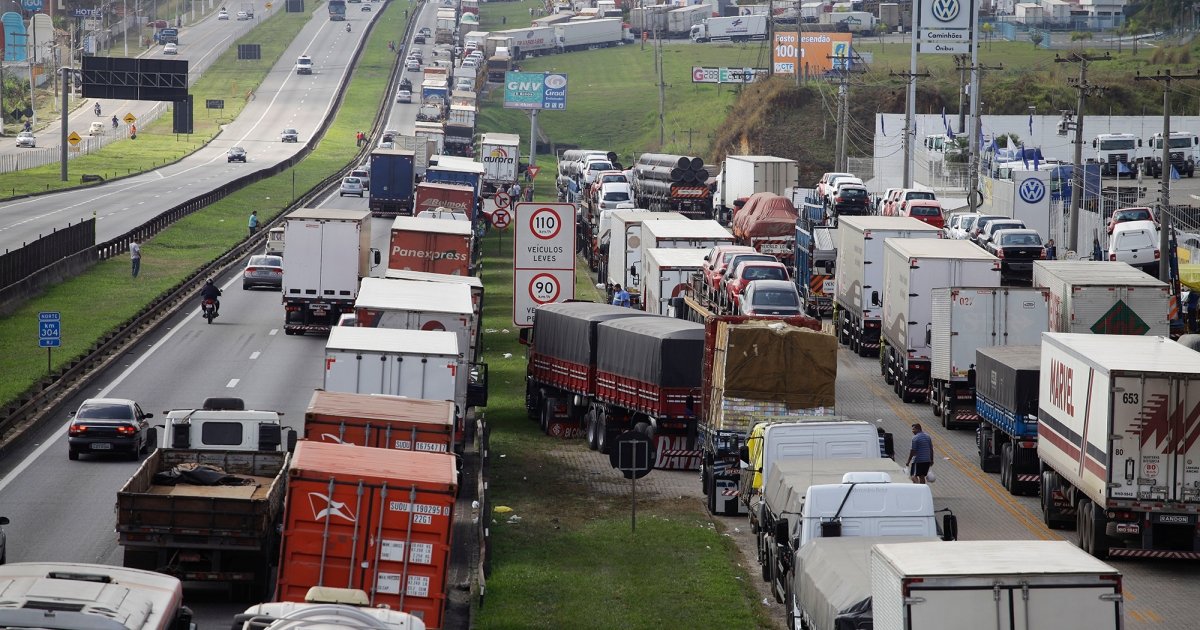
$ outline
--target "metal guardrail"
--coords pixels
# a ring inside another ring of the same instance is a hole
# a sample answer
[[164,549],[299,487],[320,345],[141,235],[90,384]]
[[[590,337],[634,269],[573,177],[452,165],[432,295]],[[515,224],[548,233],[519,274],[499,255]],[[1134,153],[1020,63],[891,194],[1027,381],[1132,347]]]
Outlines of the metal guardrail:
[[[96,342],[87,352],[56,372],[50,374],[5,405],[5,412],[0,418],[0,455],[23,436],[23,429],[36,425],[50,415],[62,401],[84,386],[122,354],[121,349],[153,330],[187,302],[205,279],[222,272],[259,246],[268,231],[263,229],[256,235],[245,239],[225,253],[162,293],[138,313]],[[272,168],[247,175],[210,192],[173,207],[121,236],[96,246],[96,254],[103,259],[124,254],[132,240],[152,236],[176,221],[246,186],[291,168],[309,154],[324,136],[335,117],[331,116],[325,119],[300,152]],[[353,163],[324,179],[293,202],[271,224],[278,222],[294,208],[306,206],[339,181],[371,148],[366,146]],[[349,63],[351,67],[357,64],[375,26],[376,19],[370,25]],[[391,99],[391,88],[400,69],[397,56],[380,102]],[[348,73],[339,89],[332,109],[336,112],[343,101],[351,77]],[[390,107],[377,107],[371,130],[379,130]],[[412,22],[406,24],[404,35],[407,41]],[[389,2],[382,10],[392,7]]]

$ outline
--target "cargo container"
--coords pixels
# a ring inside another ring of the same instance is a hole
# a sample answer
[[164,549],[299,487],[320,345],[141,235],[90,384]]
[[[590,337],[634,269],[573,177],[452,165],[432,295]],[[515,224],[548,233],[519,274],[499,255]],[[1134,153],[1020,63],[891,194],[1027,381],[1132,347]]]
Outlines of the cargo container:
[[939,238],[940,230],[915,218],[867,216],[863,217],[842,217],[838,224],[837,235],[835,328],[840,342],[863,357],[879,356],[880,339],[884,286],[884,242],[891,238]]
[[419,616],[430,629],[444,627],[457,479],[456,459],[451,454],[370,448],[306,441],[299,443],[288,473],[288,498],[285,512],[276,598],[281,601],[303,601],[311,586],[333,586],[361,589],[369,594],[371,607],[383,606]]
[[721,171],[717,178],[717,185],[713,200],[714,207],[727,222],[731,218],[735,200],[749,197],[755,193],[768,192],[778,195],[785,196],[788,189],[797,185],[799,180],[798,163],[794,160],[771,156],[731,155],[725,158]]
[[484,169],[483,181],[485,195],[490,195],[499,187],[506,187],[517,181],[519,170],[520,146],[520,136],[516,134],[506,134],[490,132],[482,134],[480,154]]
[[660,248],[707,249],[720,244],[733,244],[734,236],[715,220],[688,220],[686,221],[651,221],[642,223],[641,247],[643,252],[649,249]]
[[680,7],[669,11],[667,15],[668,22],[667,27],[668,34],[673,37],[688,37],[693,26],[700,24],[706,19],[712,17],[713,13],[711,5],[704,4]]
[[643,269],[642,298],[643,309],[650,313],[674,317],[674,312],[669,300],[684,295],[692,285],[693,275],[699,273],[705,263],[704,258],[707,253],[705,249],[680,249],[674,248],[660,249],[656,248],[644,251],[645,258],[642,262]]
[[282,289],[285,314],[285,334],[303,334],[307,332],[325,332],[336,323],[342,314],[349,312],[358,293],[360,279],[368,275],[373,263],[378,263],[379,255],[370,248],[370,214],[366,211],[301,208],[292,212],[284,220],[285,234],[289,255],[285,257]]
[[1063,541],[959,541],[951,542],[917,542],[874,545],[870,561],[872,627],[881,630],[960,630],[964,628],[1052,628],[1056,630],[1121,630],[1124,626],[1122,575],[1115,569],[1074,549]]
[[432,452],[451,452],[455,450],[454,435],[456,412],[453,402],[442,400],[430,400],[317,390],[313,394],[305,413],[304,424],[304,436],[308,441],[355,445],[365,447]]
[[1000,473],[1000,483],[1013,495],[1038,495],[1041,477],[1041,465],[1037,454],[1040,357],[1040,345],[982,347],[977,351],[975,373],[976,390],[975,403],[980,422],[977,432],[977,446],[980,468],[985,472]]
[[443,153],[445,145],[445,136],[444,127],[441,122],[421,121],[414,122],[414,129],[413,133],[417,138],[427,140],[427,145],[432,149],[427,153],[428,159],[425,175],[428,176],[428,168],[441,153]]
[[329,391],[397,396],[433,400],[452,400],[458,405],[460,419],[466,407],[465,397],[458,393],[457,376],[464,368],[465,361],[460,353],[457,334],[445,331],[420,331],[342,326],[334,326],[326,343],[323,389]]
[[431,147],[430,141],[424,137],[419,138],[414,135],[397,135],[391,137],[395,148],[413,152],[414,158],[414,171],[417,176],[424,177],[429,162],[429,158],[436,153],[436,143]]
[[993,346],[1034,345],[1040,343],[1040,334],[1048,330],[1049,308],[1049,290],[1041,288],[1006,287],[952,287],[932,290],[931,367],[930,401],[934,416],[940,418],[943,427],[975,426],[979,419],[976,409],[976,351]]
[[607,237],[602,228],[598,243],[600,250],[599,277],[604,278],[607,283],[638,289],[641,280],[636,277],[641,273],[642,263],[642,236],[644,223],[658,221],[689,221],[683,214],[671,212],[652,212],[632,210],[619,210],[611,213],[609,220],[609,231]]
[[474,217],[477,201],[474,188],[468,185],[442,183],[429,181],[416,185],[415,194],[414,212],[418,213],[439,208],[444,208],[454,212],[465,214],[469,219]]
[[1122,262],[1110,261],[1039,261],[1034,262],[1033,285],[1050,288],[1051,294],[1050,332],[1059,332],[1164,336],[1169,335],[1170,323],[1168,317],[1170,294],[1167,284]]
[[[407,282],[380,278],[364,278],[355,307],[357,326],[428,331],[450,331],[457,335],[459,348],[468,362],[474,362],[479,353],[474,336],[475,325],[470,288],[460,284],[440,284]],[[445,221],[447,223],[460,224],[464,222]],[[444,221],[434,219],[428,221]]]
[[760,41],[765,40],[768,32],[768,15],[746,15],[742,16],[714,17],[705,19],[691,27],[689,36],[692,41],[700,43],[713,42],[737,42]]
[[825,226],[816,226],[808,227],[808,221],[802,217],[796,221],[795,234],[793,276],[800,294],[804,300],[805,311],[809,316],[820,317],[833,312],[833,300],[836,289],[835,270],[837,254],[837,229]]
[[469,222],[417,217],[397,217],[392,226],[388,269],[416,271],[452,275],[472,275],[473,232]]
[[474,153],[474,130],[472,126],[467,126],[451,122],[447,122],[444,127],[445,149],[445,154],[451,156],[471,157]]
[[376,149],[371,154],[370,159],[371,169],[369,206],[373,216],[394,216],[400,214],[411,214],[415,179],[415,155],[413,151],[398,149]]
[[904,402],[927,400],[931,385],[931,329],[933,325],[933,289],[945,287],[1000,287],[1000,264],[996,257],[967,241],[893,238],[885,241],[883,265],[884,278],[881,353],[881,364],[885,380]]
[[1200,469],[1194,464],[1200,456],[1200,446],[1196,440],[1196,420],[1200,413],[1200,354],[1163,337],[1044,333],[1040,359],[1037,450],[1044,469],[1040,487],[1044,521],[1051,527],[1075,525],[1079,545],[1094,556],[1200,559],[1200,537],[1196,515],[1200,512]]
[[447,125],[453,124],[463,126],[469,128],[468,136],[470,136],[474,129],[476,121],[476,110],[474,105],[459,105],[451,104],[449,110],[449,116],[447,120]]
[[592,19],[580,22],[569,21],[553,26],[558,47],[562,52],[614,46],[624,41],[624,28],[621,19]]

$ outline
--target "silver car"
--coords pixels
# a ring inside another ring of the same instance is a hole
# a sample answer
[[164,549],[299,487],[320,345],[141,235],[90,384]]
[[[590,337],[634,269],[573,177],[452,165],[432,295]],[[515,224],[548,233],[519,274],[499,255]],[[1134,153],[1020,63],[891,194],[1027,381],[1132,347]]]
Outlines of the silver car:
[[346,176],[342,181],[339,192],[339,196],[353,195],[362,198],[365,192],[364,182],[359,177]]
[[32,132],[24,131],[18,134],[16,140],[16,146],[26,148],[36,148],[36,140],[34,135]]
[[281,134],[281,141],[286,143],[287,142],[295,143],[298,142],[298,130],[291,128],[285,128]]

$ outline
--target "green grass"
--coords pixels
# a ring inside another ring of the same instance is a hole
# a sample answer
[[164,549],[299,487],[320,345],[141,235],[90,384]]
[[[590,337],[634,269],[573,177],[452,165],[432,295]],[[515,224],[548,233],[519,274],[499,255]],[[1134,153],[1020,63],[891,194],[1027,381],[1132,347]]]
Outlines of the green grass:
[[480,25],[478,30],[490,32],[518,28],[530,25],[533,19],[529,13],[530,7],[539,6],[543,4],[534,0],[523,0],[515,2],[491,2],[480,5]]
[[[659,143],[659,99],[652,46],[636,43],[604,50],[576,52],[529,59],[521,63],[522,70],[566,72],[569,80],[566,111],[540,113],[538,120],[543,136],[561,146],[607,149],[617,152],[628,165],[635,156],[647,151],[658,151],[706,156],[714,133],[730,112],[736,93],[733,86],[691,83],[692,66],[744,67],[766,65],[758,45],[706,45],[668,44],[663,47],[665,90],[664,143]],[[529,131],[528,116],[521,111],[501,109],[502,95],[497,88],[488,97],[478,119],[480,130],[519,133],[527,140]]]
[[[245,238],[247,215],[255,208],[264,222],[276,217],[293,199],[293,190],[299,195],[352,162],[358,153],[353,133],[374,118],[387,87],[386,80],[395,58],[385,43],[403,29],[404,15],[401,9],[383,11],[355,70],[343,104],[327,135],[313,153],[291,170],[247,187],[170,227],[143,245],[141,274],[136,281],[130,278],[128,257],[106,260],[84,274],[51,287],[0,321],[0,346],[7,349],[6,359],[0,366],[0,401],[10,401],[46,375],[46,353],[30,344],[39,311],[54,310],[62,312],[63,346],[53,354],[55,367],[67,364],[71,358],[84,354],[96,341],[142,309],[145,304]],[[141,151],[142,136],[135,141]]]
[[[619,481],[613,494],[596,493],[585,486],[603,478],[576,468],[560,454],[587,452],[582,440],[566,442],[542,435],[524,411],[524,348],[517,343],[517,330],[512,324],[511,230],[505,233],[499,253],[494,233],[484,242],[485,328],[484,345],[490,383],[487,417],[491,433],[491,504],[513,510],[484,516],[492,519],[493,569],[487,584],[487,597],[475,624],[482,630],[513,628],[771,628],[748,580],[753,578],[740,568],[739,552],[706,515],[698,499],[639,498],[637,532],[631,533],[628,482]],[[596,299],[582,270],[577,275],[577,298]],[[512,514],[521,518],[516,524],[507,522]]]
[[[59,163],[0,175],[0,198],[80,186],[79,174],[100,174],[107,179],[148,171],[176,161],[196,151],[218,134],[221,126],[234,120],[244,108],[249,98],[310,18],[312,13],[287,13],[279,10],[236,43],[259,43],[262,47],[262,58],[258,60],[237,60],[237,44],[231,45],[190,89],[194,102],[194,133],[187,135],[172,134],[172,112],[166,112],[150,125],[138,125],[138,139],[115,142],[94,153],[70,160],[68,181],[61,181]],[[203,107],[207,99],[224,99],[224,110],[208,110]],[[82,136],[87,129],[74,129]]]

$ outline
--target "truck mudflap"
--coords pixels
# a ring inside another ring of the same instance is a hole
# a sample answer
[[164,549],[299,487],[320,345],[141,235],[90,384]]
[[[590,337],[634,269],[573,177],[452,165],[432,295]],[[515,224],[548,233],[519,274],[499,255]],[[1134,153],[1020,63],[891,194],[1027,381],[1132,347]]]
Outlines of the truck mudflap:
[[656,435],[654,439],[656,454],[654,468],[662,470],[699,470],[701,465],[701,457],[704,452],[697,447],[688,448],[687,441],[687,436],[679,435]]
[[1108,552],[1109,558],[1134,558],[1167,559],[1200,560],[1200,552],[1192,551],[1155,550],[1126,548],[1109,548]]

